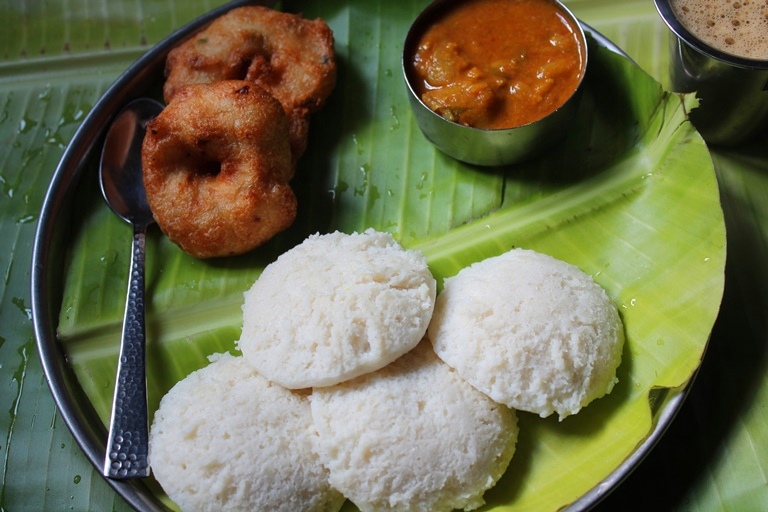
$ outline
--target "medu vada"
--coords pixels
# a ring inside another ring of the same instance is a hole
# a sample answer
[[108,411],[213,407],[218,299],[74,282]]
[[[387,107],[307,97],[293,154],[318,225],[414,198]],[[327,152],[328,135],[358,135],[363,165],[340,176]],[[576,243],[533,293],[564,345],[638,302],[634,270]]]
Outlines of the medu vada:
[[167,57],[165,68],[166,80],[163,90],[165,102],[170,102],[182,86],[193,83],[206,83],[231,79],[243,79],[256,83],[278,99],[284,108],[289,121],[291,146],[295,161],[302,155],[306,147],[310,115],[322,107],[335,86],[336,70],[333,33],[323,19],[307,20],[296,14],[282,12],[261,6],[246,6],[234,9],[216,19],[206,28],[170,51]]
[[255,84],[247,81],[222,81],[210,84],[193,84],[178,90],[173,99],[159,115],[148,124],[142,148],[143,177],[148,202],[159,227],[170,239],[188,253],[200,259],[240,254],[255,248],[292,224],[296,216],[297,200],[289,184],[293,171],[287,120],[279,101]]

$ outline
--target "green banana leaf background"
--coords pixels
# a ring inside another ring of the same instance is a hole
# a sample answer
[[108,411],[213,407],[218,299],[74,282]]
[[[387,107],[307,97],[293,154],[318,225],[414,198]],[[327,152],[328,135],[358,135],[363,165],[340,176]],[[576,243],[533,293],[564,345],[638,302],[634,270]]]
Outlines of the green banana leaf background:
[[[302,205],[296,226],[260,250],[225,262],[200,262],[187,257],[155,231],[148,240],[150,409],[176,380],[205,363],[208,353],[231,349],[239,333],[241,294],[276,255],[315,231],[379,229],[391,231],[406,246],[424,251],[439,282],[470,263],[515,246],[534,248],[578,265],[603,285],[619,306],[629,337],[616,391],[563,422],[520,414],[521,440],[509,472],[487,497],[489,509],[552,510],[572,502],[624,460],[652,427],[658,405],[689,382],[710,339],[709,348],[689,398],[664,439],[632,476],[600,506],[607,509],[760,510],[768,507],[764,453],[768,443],[765,312],[767,275],[765,237],[767,153],[763,146],[710,152],[683,116],[696,99],[664,93],[668,34],[649,1],[567,1],[576,14],[627,52],[637,65],[592,42],[590,75],[574,130],[557,150],[533,162],[492,170],[460,165],[435,151],[422,137],[410,114],[400,71],[400,48],[408,26],[426,1],[333,2],[285,3],[287,9],[325,18],[336,32],[340,82],[326,109],[314,118],[310,146],[293,182]],[[29,319],[29,262],[35,223],[53,169],[80,121],[114,79],[149,47],[219,3],[143,1],[100,3],[30,3],[0,6],[0,231],[3,278],[0,290],[0,396],[7,414],[0,415],[3,457],[1,510],[128,510],[82,455],[56,410],[42,374]],[[59,331],[69,361],[102,418],[108,417],[127,274],[130,230],[100,201],[92,165],[78,191],[72,235]]]

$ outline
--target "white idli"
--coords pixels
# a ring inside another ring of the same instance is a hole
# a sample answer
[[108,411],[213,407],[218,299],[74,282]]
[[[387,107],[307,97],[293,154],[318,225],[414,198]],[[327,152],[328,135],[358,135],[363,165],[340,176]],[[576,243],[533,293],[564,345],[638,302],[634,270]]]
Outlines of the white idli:
[[471,510],[482,505],[484,492],[495,484],[506,469],[514,453],[518,430],[514,411],[493,401],[460,378],[455,372],[436,357],[427,340],[415,349],[381,370],[335,386],[314,389],[310,399],[313,418],[317,429],[316,449],[323,463],[330,471],[330,483],[363,511],[447,511],[455,509]]
[[312,449],[312,438],[315,432],[307,398],[272,383],[259,375],[240,357],[224,355],[211,364],[193,373],[175,385],[163,398],[154,418],[149,439],[149,458],[153,474],[171,499],[184,511],[206,511],[217,512],[250,510],[295,511],[338,511],[345,499],[329,485],[327,471],[319,462]]
[[560,419],[576,413],[593,400],[610,392],[617,381],[616,370],[620,363],[624,338],[623,327],[615,306],[604,290],[589,276],[576,267],[547,255],[524,249],[514,249],[502,255],[476,263],[445,280],[444,289],[438,297],[428,333],[437,355],[474,386],[495,400],[512,408],[535,413],[543,418],[557,412]]
[[243,330],[238,346],[249,363],[270,380],[292,389],[332,385],[381,368],[416,346],[425,333],[434,307],[436,284],[421,253],[403,249],[389,234],[368,230],[363,233],[313,235],[266,267],[260,277],[245,294]]

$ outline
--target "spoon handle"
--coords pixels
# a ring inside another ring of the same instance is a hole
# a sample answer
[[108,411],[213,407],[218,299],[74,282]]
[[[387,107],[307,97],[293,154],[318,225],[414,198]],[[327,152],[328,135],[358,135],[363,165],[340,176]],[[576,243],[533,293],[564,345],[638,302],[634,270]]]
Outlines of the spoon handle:
[[148,426],[145,357],[145,306],[144,301],[145,239],[146,227],[135,224],[132,245],[131,271],[129,281],[120,352],[107,447],[103,469],[103,475],[115,479],[128,479],[149,476],[148,453]]

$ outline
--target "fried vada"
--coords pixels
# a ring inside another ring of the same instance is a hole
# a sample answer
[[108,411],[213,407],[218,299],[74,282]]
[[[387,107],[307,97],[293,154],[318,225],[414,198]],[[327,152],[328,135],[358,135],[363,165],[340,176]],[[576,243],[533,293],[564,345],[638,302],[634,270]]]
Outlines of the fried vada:
[[207,28],[169,52],[166,61],[166,80],[163,91],[165,101],[170,102],[184,85],[195,83],[207,83],[231,79],[244,79],[261,86],[280,101],[289,120],[291,149],[295,160],[302,155],[306,147],[310,115],[320,109],[335,86],[336,74],[333,33],[323,19],[307,20],[296,14],[286,13],[260,6],[247,6],[232,10],[213,21]]
[[289,183],[293,170],[287,119],[279,101],[254,83],[245,81],[222,81],[210,84],[196,84],[181,88],[163,111],[148,124],[142,150],[143,177],[148,202],[159,227],[170,239],[188,253],[200,259],[240,254],[255,248],[292,224],[296,216],[297,201]]

